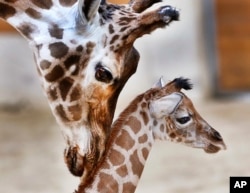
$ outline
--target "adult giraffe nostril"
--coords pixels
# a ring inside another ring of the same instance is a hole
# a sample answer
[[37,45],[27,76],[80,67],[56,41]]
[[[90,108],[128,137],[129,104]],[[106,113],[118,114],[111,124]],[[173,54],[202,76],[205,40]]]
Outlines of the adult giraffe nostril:
[[95,75],[96,80],[106,83],[110,83],[113,79],[113,77],[111,73],[108,69],[104,67],[99,63],[98,63],[95,69],[96,70]]

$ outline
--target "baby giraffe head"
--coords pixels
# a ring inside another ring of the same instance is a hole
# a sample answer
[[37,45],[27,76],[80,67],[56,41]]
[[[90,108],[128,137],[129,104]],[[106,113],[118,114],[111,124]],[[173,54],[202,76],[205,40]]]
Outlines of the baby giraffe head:
[[159,82],[153,93],[153,99],[149,106],[151,115],[155,118],[155,120],[161,127],[155,127],[154,135],[156,139],[166,140],[166,139],[171,141],[184,144],[191,147],[204,149],[205,152],[210,153],[215,153],[222,149],[226,149],[226,146],[219,132],[209,125],[199,114],[194,107],[192,101],[180,90],[183,89],[188,90],[193,88],[188,79],[178,78],[164,86],[163,87],[163,82],[161,79]]

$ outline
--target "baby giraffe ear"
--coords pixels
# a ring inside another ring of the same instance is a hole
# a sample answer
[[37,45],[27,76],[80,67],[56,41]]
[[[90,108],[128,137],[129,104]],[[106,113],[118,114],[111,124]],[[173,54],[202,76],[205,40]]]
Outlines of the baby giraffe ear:
[[158,119],[160,119],[164,117],[164,116],[168,116],[174,112],[177,107],[178,107],[183,97],[183,95],[179,93],[176,92],[171,94],[160,98],[151,102],[149,106],[149,109],[152,115],[153,116]]
[[154,88],[163,88],[165,85],[165,80],[164,82],[163,77],[159,77],[161,78],[151,87]]

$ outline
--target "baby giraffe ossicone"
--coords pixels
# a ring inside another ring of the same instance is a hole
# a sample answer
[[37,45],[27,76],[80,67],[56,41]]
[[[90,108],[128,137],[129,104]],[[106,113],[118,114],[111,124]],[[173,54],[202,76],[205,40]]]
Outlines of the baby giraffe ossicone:
[[144,93],[136,97],[127,108],[123,111],[115,122],[114,122],[103,159],[97,166],[87,181],[83,180],[78,189],[77,193],[133,193],[135,190],[140,178],[146,161],[152,146],[156,140],[167,140],[183,144],[195,148],[202,148],[208,153],[215,153],[222,149],[227,149],[220,134],[207,123],[199,114],[195,109],[191,101],[180,89],[191,90],[191,84],[187,79],[177,78],[164,86],[162,79],[152,88]]

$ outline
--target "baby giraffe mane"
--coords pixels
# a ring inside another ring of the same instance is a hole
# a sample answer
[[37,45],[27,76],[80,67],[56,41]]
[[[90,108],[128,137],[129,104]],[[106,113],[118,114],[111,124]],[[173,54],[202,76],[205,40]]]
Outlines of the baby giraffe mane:
[[[138,103],[138,101],[141,101],[145,94],[144,92],[143,94],[142,94],[138,96],[131,102],[130,103],[120,114],[116,121],[115,121],[112,126],[111,139],[112,137],[112,136],[115,130],[119,130],[121,126],[128,117],[132,112],[136,111]],[[116,135],[115,133],[114,135]]]
[[177,78],[173,80],[174,83],[176,88],[181,89],[187,90],[191,90],[193,86],[190,82],[190,80],[182,77],[178,78]]

